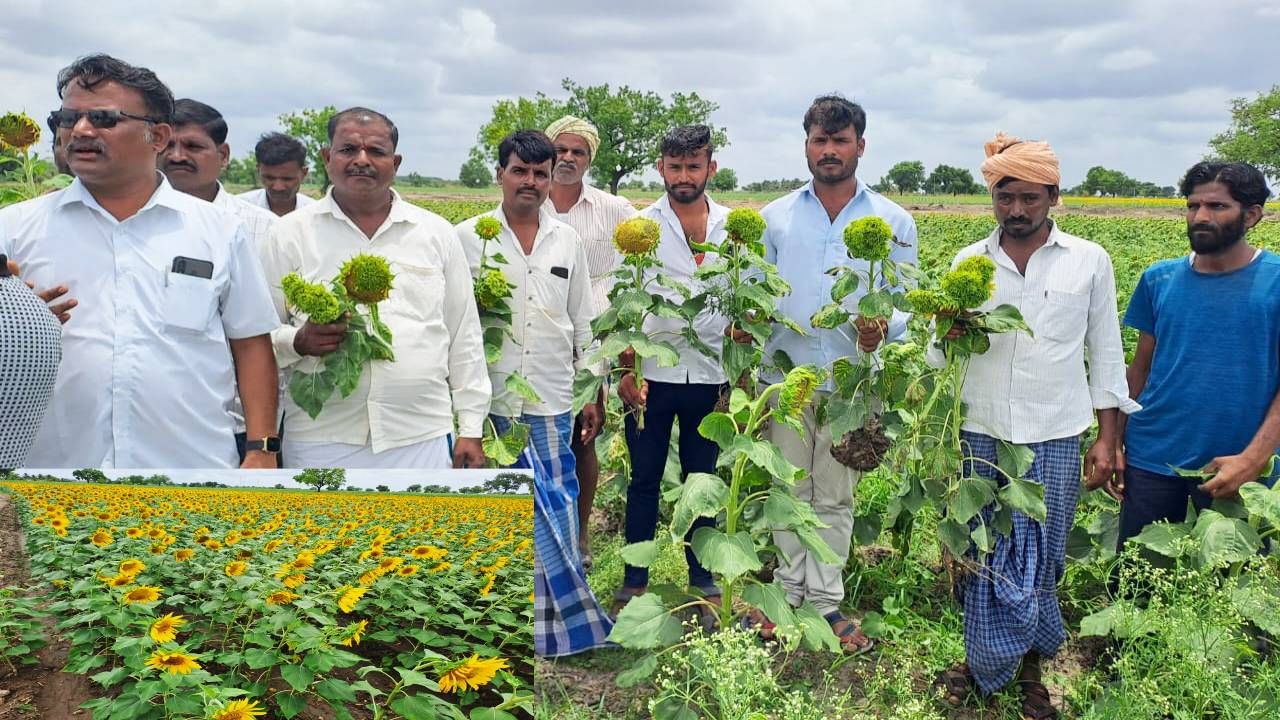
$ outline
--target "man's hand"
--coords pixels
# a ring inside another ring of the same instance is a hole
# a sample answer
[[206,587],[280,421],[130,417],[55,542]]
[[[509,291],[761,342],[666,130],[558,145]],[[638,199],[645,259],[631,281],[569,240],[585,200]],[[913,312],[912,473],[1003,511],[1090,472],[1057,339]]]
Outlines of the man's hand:
[[603,424],[604,410],[603,405],[598,403],[589,403],[583,407],[581,414],[581,423],[580,442],[585,446],[589,446],[598,435]]
[[480,469],[484,468],[486,461],[482,447],[480,438],[457,438],[454,444],[453,469]]
[[300,355],[321,357],[336,351],[345,336],[347,325],[347,316],[345,315],[339,321],[327,324],[316,324],[308,320],[296,333],[294,339],[294,348]]
[[[43,301],[48,304],[51,311],[62,325],[70,319],[69,311],[78,305],[78,301],[74,298],[69,298],[53,305],[54,301],[66,294],[70,289],[64,285],[59,285],[41,291],[37,291],[33,282],[28,281],[24,283]],[[8,271],[15,277],[20,277],[20,266],[14,260],[7,260]]]
[[1214,476],[1198,488],[1213,498],[1235,498],[1240,488],[1246,483],[1258,480],[1268,461],[1269,456],[1259,459],[1245,453],[1235,455],[1216,457],[1203,468],[1204,472],[1213,472]]
[[277,459],[275,454],[270,453],[259,450],[250,450],[245,453],[244,461],[240,465],[240,469],[277,469]]
[[744,344],[749,344],[754,343],[754,336],[747,332],[737,328],[732,323],[727,325],[724,332],[725,336],[731,338],[735,343]]
[[632,407],[638,407],[643,408],[647,402],[647,395],[649,387],[648,382],[644,381],[641,386],[637,389],[635,375],[632,373],[627,373],[622,378],[619,384],[618,390],[619,396],[625,405]]
[[1102,489],[1119,502],[1123,502],[1123,481],[1125,464],[1123,453],[1110,441],[1099,437],[1087,452],[1084,459],[1085,485],[1090,490]]
[[871,353],[880,345],[887,336],[888,322],[883,318],[867,318],[859,315],[854,318],[854,323],[859,332],[858,341],[860,350],[865,353]]

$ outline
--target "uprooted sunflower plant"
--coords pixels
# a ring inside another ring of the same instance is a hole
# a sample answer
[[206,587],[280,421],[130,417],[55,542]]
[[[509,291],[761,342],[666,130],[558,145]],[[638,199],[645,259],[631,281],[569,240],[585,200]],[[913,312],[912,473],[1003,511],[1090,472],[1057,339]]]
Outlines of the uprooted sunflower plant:
[[[802,335],[802,329],[791,320],[777,313],[777,299],[790,293],[791,287],[780,275],[775,265],[767,260],[761,239],[766,226],[763,218],[755,209],[739,208],[731,211],[726,220],[726,241],[721,245],[693,244],[693,250],[707,254],[713,260],[699,266],[695,276],[707,284],[707,306],[721,314],[729,321],[731,329],[750,333],[752,343],[737,342],[727,333],[722,343],[720,358],[727,378],[750,397],[755,396],[755,381],[751,371],[761,366],[763,348],[771,336],[775,322],[784,324]],[[717,406],[718,411],[727,410],[729,397],[725,395]]]
[[[866,270],[844,264],[826,271],[836,278],[831,291],[831,303],[818,310],[810,320],[812,327],[826,329],[845,328],[855,338],[863,327],[878,325],[886,330],[894,310],[907,310],[903,280],[920,278],[918,271],[911,265],[897,263],[890,259],[891,245],[897,241],[891,227],[880,217],[868,216],[849,223],[844,229],[843,238],[849,258],[866,264]],[[877,468],[891,445],[884,426],[898,424],[892,413],[880,414],[890,392],[876,355],[859,350],[856,359],[840,358],[833,363],[833,390],[822,407],[820,421],[830,425],[832,436],[842,438],[831,447],[831,454],[841,463],[856,470],[867,471]],[[865,291],[858,300],[856,313],[847,308],[845,301],[861,287]]]
[[348,324],[343,340],[337,350],[319,359],[316,372],[307,372],[296,369],[289,384],[290,396],[313,420],[336,389],[344,399],[356,389],[366,365],[373,360],[394,361],[391,330],[379,319],[377,304],[389,297],[394,276],[386,260],[379,256],[361,253],[348,260],[327,286],[308,282],[295,272],[282,278],[282,287],[287,304],[315,324],[334,323],[345,317]]
[[885,374],[892,388],[889,395],[901,424],[890,452],[891,463],[900,475],[900,486],[888,509],[884,522],[894,528],[899,549],[907,547],[916,514],[928,503],[933,503],[943,514],[937,533],[954,560],[965,558],[971,546],[982,556],[994,549],[996,534],[1007,534],[1012,526],[1012,513],[1015,509],[1040,522],[1046,517],[1042,485],[1023,478],[1034,458],[1031,449],[1001,441],[997,445],[999,480],[961,473],[965,463],[985,463],[967,455],[960,435],[966,412],[961,397],[971,359],[990,350],[990,334],[1031,331],[1016,307],[1006,304],[985,311],[977,309],[989,302],[994,290],[995,265],[988,257],[978,256],[965,259],[943,276],[939,288],[921,288],[906,293],[907,304],[918,317],[933,320],[932,340],[941,353],[941,367],[930,367],[914,347],[891,353],[892,369]]
[[[511,336],[512,310],[510,304],[513,286],[502,269],[508,260],[499,252],[488,254],[489,243],[497,238],[502,229],[500,221],[491,215],[484,215],[476,220],[474,230],[482,242],[480,268],[473,287],[482,330],[486,364],[492,366],[500,360],[505,340]],[[500,433],[492,420],[487,418],[482,444],[486,459],[500,467],[513,464],[527,444],[530,427],[513,419],[506,432]],[[505,389],[531,402],[538,402],[539,398],[527,379],[513,371],[504,381]],[[502,416],[504,408],[494,408]]]
[[[791,369],[782,382],[769,385],[755,399],[739,388],[733,388],[727,412],[710,412],[700,424],[697,432],[719,445],[718,474],[694,473],[668,494],[675,502],[669,529],[673,542],[680,543],[698,517],[717,518],[717,526],[698,528],[689,543],[698,561],[712,573],[722,594],[718,605],[707,599],[673,591],[655,590],[631,599],[618,616],[610,640],[631,648],[665,648],[677,642],[682,634],[680,614],[693,608],[716,614],[720,627],[726,627],[750,607],[761,610],[776,626],[777,637],[789,647],[837,650],[839,645],[826,620],[811,604],[791,608],[780,585],[761,581],[755,574],[763,568],[762,556],[771,552],[773,531],[794,532],[801,544],[821,562],[836,563],[840,559],[816,531],[823,526],[813,509],[790,491],[804,471],[788,462],[775,445],[761,438],[767,421],[777,422],[803,434],[800,418],[823,380],[822,371],[808,364]],[[620,554],[627,563],[647,567],[658,555],[657,541],[651,540],[625,546]],[[642,661],[641,668],[657,665],[652,656]]]
[[0,176],[0,180],[6,183],[7,187],[0,187],[0,206],[35,198],[47,192],[65,187],[73,180],[69,176],[58,174],[51,163],[37,157],[30,152],[30,148],[39,142],[41,136],[40,125],[24,113],[10,113],[0,116],[0,166],[10,156],[16,163],[16,167]]
[[[610,307],[592,322],[592,333],[601,345],[589,362],[614,361],[629,350],[633,361],[609,371],[620,375],[634,372],[637,389],[643,385],[643,360],[652,357],[661,367],[673,367],[680,362],[679,353],[669,340],[656,333],[652,338],[644,329],[645,322],[650,316],[680,319],[686,323],[679,333],[695,348],[709,355],[712,351],[699,339],[693,327],[693,320],[706,304],[705,295],[695,295],[685,286],[662,273],[662,263],[655,257],[661,234],[657,221],[639,215],[622,223],[614,230],[613,245],[624,256],[621,264],[614,272],[615,283],[609,294]],[[608,374],[598,375],[584,367],[575,375],[573,411],[578,414],[588,403],[594,402]],[[678,303],[649,289],[654,282],[677,293],[683,302]],[[637,429],[644,430],[644,412],[636,411]]]

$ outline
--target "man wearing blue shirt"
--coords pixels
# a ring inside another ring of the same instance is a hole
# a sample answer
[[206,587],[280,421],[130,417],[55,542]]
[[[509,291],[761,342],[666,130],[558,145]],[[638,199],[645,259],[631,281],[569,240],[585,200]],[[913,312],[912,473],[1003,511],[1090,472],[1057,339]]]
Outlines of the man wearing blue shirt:
[[[1182,519],[1189,499],[1201,510],[1217,498],[1235,497],[1244,484],[1258,479],[1280,444],[1280,256],[1246,243],[1246,232],[1260,221],[1269,192],[1262,172],[1247,163],[1200,162],[1189,170],[1179,190],[1187,199],[1187,225],[1192,255],[1158,262],[1144,272],[1126,310],[1125,324],[1140,331],[1138,344],[1127,374],[1130,393],[1144,408],[1128,419],[1124,432],[1126,461],[1107,489],[1122,498],[1119,546],[1154,521]],[[1173,468],[1204,469],[1214,474],[1207,482],[1178,476]]]
[[[874,351],[885,338],[894,339],[904,334],[907,316],[897,312],[886,326],[870,323],[855,334],[849,325],[831,330],[817,330],[809,324],[813,313],[830,302],[834,278],[824,271],[837,265],[866,264],[849,259],[842,237],[845,226],[862,216],[880,216],[892,227],[896,238],[890,258],[897,263],[917,263],[917,233],[913,219],[904,209],[857,181],[856,168],[865,148],[866,114],[860,106],[838,95],[817,97],[804,116],[805,154],[813,181],[764,207],[766,255],[792,287],[791,294],[781,299],[778,311],[803,328],[805,336],[777,324],[764,354],[769,359],[782,350],[792,363],[830,367],[835,359]],[[853,489],[861,474],[837,462],[831,455],[832,438],[828,429],[817,422],[812,406],[804,412],[805,438],[777,423],[770,428],[769,439],[780,447],[788,461],[806,470],[806,479],[796,485],[794,494],[812,505],[819,518],[830,527],[817,531],[840,559],[839,564],[824,564],[807,552],[793,533],[777,532],[774,539],[785,558],[775,573],[794,607],[808,600],[825,616],[848,653],[868,650],[872,642],[838,608],[844,597],[842,571],[849,551],[853,524]],[[860,291],[847,298],[846,306],[856,313]]]

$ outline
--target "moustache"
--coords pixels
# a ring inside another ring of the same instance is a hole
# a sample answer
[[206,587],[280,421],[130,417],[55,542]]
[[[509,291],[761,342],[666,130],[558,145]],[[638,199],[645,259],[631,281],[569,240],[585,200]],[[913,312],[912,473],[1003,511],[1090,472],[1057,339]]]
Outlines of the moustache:
[[194,165],[188,162],[166,162],[164,166],[166,170],[182,168],[194,173],[197,169]]
[[103,142],[96,140],[79,140],[70,142],[67,146],[67,152],[81,152],[86,151],[102,153],[106,150]]
[[1190,227],[1190,232],[1206,232],[1215,233],[1219,230],[1216,226],[1204,224],[1197,224]]
[[572,162],[568,161],[562,161],[556,165],[555,169],[558,170],[568,169],[569,170],[576,170],[576,164]]
[[349,177],[363,177],[376,178],[377,175],[375,171],[371,170],[357,169],[347,170],[345,174]]

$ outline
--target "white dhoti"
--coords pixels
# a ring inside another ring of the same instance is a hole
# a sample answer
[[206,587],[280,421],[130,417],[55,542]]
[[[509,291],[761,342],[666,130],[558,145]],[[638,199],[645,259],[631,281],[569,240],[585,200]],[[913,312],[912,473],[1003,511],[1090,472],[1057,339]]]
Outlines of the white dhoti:
[[285,468],[334,468],[363,469],[452,469],[449,435],[391,449],[375,454],[369,445],[359,445],[331,442],[285,441],[283,449],[283,463]]

